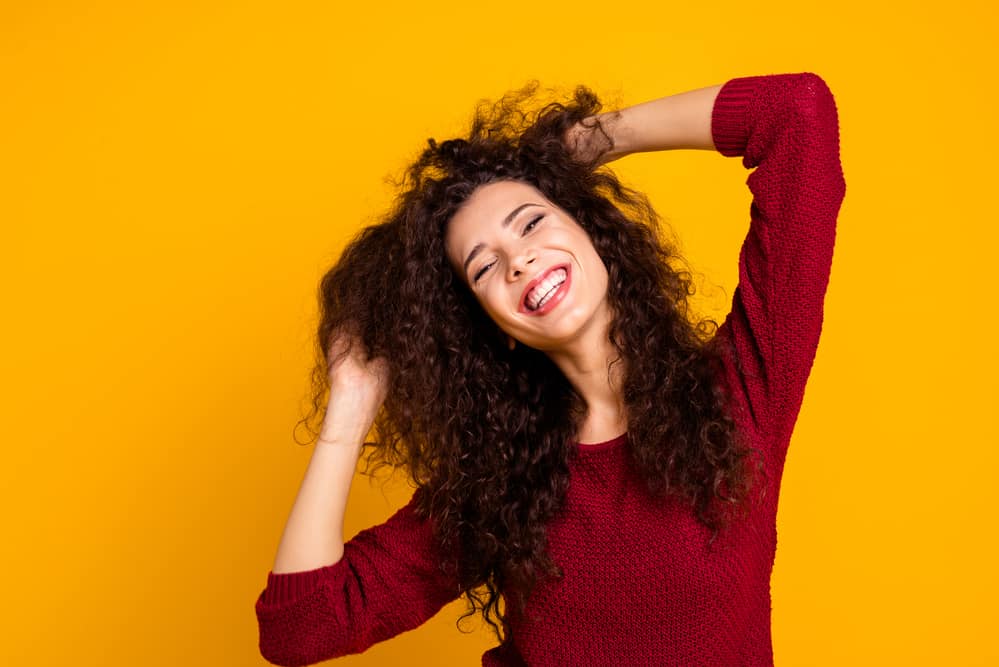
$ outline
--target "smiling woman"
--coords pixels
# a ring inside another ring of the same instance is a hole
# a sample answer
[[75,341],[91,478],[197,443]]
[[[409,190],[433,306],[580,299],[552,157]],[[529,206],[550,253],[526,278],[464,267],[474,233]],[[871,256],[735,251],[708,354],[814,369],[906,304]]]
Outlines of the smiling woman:
[[584,229],[566,212],[550,201],[534,187],[522,181],[501,180],[479,187],[452,217],[447,227],[445,242],[448,258],[490,318],[512,339],[561,359],[579,358],[585,350],[602,350],[612,356],[610,341],[605,337],[611,320],[607,305],[607,270]]
[[[315,450],[257,606],[262,654],[276,664],[301,665],[360,651],[421,624],[460,595],[495,628],[500,645],[483,655],[483,665],[772,665],[769,583],[776,546],[776,502],[783,462],[819,338],[837,216],[846,189],[839,161],[837,110],[830,90],[815,73],[746,77],[603,114],[597,97],[583,86],[568,101],[533,108],[530,86],[478,111],[467,136],[430,145],[407,171],[397,202],[382,223],[363,229],[322,281],[314,416],[323,415]],[[754,199],[731,311],[722,325],[694,317],[687,300],[694,291],[682,258],[661,238],[658,216],[643,195],[622,185],[605,163],[633,152],[681,148],[712,149],[756,169],[748,180]],[[372,423],[378,436],[370,446],[370,461],[405,468],[417,488],[410,502],[387,521],[343,542],[342,524],[351,477]]]

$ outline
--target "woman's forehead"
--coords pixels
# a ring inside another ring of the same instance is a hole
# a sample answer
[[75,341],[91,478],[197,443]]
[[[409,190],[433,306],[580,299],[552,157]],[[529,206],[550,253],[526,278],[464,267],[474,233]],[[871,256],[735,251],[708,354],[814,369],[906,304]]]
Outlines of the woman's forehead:
[[551,204],[543,194],[532,185],[518,181],[503,180],[489,183],[478,187],[459,208],[450,219],[447,231],[449,235],[463,235],[494,226],[499,227],[508,225],[512,216],[517,214],[525,205],[532,204],[542,206]]
[[489,183],[478,187],[452,216],[448,222],[446,230],[446,242],[449,254],[453,260],[457,259],[457,255],[469,249],[479,242],[479,237],[488,230],[505,228],[523,210],[532,206],[545,206],[551,204],[543,194],[532,185],[520,181],[504,180]]
[[501,222],[509,212],[513,208],[530,199],[543,203],[547,201],[544,197],[534,186],[520,181],[510,180],[501,180],[492,182],[478,187],[459,209],[456,215],[473,216],[483,222]]

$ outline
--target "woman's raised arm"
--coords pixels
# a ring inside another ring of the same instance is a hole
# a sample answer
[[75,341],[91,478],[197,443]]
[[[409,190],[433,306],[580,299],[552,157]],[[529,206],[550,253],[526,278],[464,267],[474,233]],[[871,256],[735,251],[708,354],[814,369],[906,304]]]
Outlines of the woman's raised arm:
[[[599,162],[606,163],[633,153],[680,149],[716,150],[712,134],[711,115],[715,100],[723,85],[719,84],[667,96],[595,116],[613,141],[613,146],[601,155]],[[567,142],[581,160],[590,160],[600,149],[605,140],[592,131],[594,116],[571,128]]]
[[360,343],[348,346],[346,337],[340,337],[333,344],[335,349],[331,350],[330,397],[321,432],[285,528],[277,553],[273,570],[276,574],[308,570],[330,565],[340,560],[343,552],[343,524],[348,496],[357,461],[366,436],[385,397],[387,388],[386,365],[383,359],[364,360]]
[[341,337],[331,352],[330,400],[320,435],[282,537],[273,569],[256,604],[261,654],[272,663],[283,665],[307,665],[347,654],[361,652],[373,644],[419,626],[462,593],[457,583],[443,573],[431,523],[416,516],[417,495],[385,523],[365,529],[345,544],[343,538],[343,521],[351,482],[363,442],[387,393],[387,374],[384,359],[365,360],[359,343],[347,347]]
[[[846,187],[840,160],[838,112],[832,92],[821,77],[810,72],[738,77],[723,84],[682,93],[596,116],[615,145],[598,164],[635,152],[684,148],[713,148],[726,157],[740,157],[745,168],[754,170],[745,181],[754,197],[750,207],[750,225],[739,255],[739,282],[732,299],[732,309],[715,337],[728,344],[731,386],[737,388],[738,400],[778,461],[783,459],[802,400],[822,328],[824,298],[830,274],[838,215]],[[607,148],[606,138],[594,129],[591,117],[569,130],[565,141],[585,161],[591,161]]]

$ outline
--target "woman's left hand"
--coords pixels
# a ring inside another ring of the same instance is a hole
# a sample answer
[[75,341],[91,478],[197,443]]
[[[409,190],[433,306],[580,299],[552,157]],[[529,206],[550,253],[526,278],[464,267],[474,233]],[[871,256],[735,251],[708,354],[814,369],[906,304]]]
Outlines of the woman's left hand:
[[576,161],[588,164],[595,168],[626,155],[619,140],[621,112],[610,112],[586,118],[569,128],[563,138],[563,142]]

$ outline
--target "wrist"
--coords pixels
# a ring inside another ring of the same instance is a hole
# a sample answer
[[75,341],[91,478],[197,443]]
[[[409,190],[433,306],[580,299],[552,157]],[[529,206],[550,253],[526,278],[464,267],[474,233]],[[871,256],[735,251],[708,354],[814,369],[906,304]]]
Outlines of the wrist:
[[316,444],[332,445],[339,447],[350,446],[360,448],[363,444],[373,425],[375,415],[360,406],[355,407],[341,404],[328,406],[327,411],[322,423]]
[[612,146],[605,154],[604,162],[617,159],[638,151],[634,129],[630,123],[625,109],[602,114],[598,117],[604,130],[610,138]]

